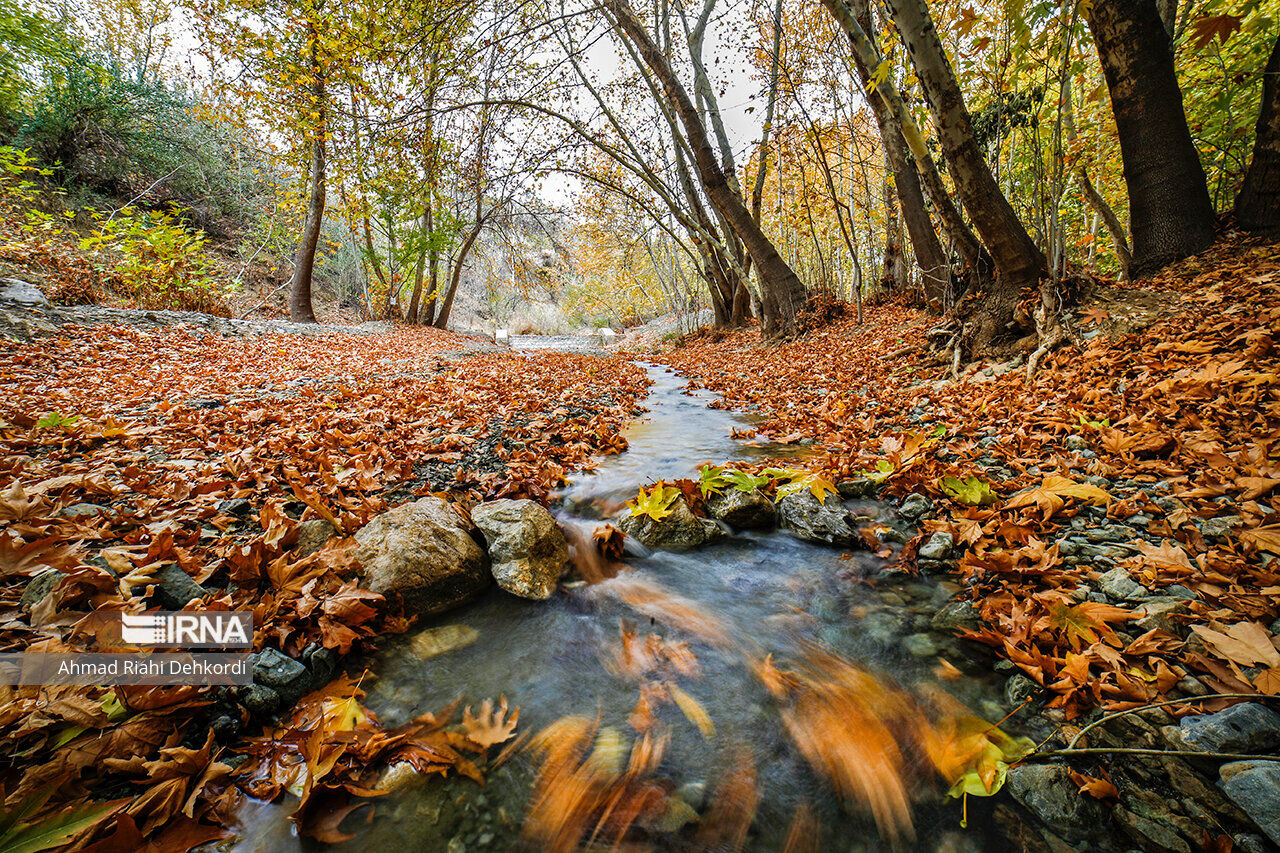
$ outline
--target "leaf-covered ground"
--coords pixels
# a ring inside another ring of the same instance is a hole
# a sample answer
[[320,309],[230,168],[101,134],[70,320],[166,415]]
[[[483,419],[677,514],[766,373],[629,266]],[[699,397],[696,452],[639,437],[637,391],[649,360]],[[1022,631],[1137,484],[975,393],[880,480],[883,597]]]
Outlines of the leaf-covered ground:
[[[783,346],[762,344],[754,332],[700,335],[660,357],[723,395],[728,406],[754,409],[765,417],[765,434],[783,440],[815,439],[818,451],[809,464],[833,480],[870,475],[891,495],[925,494],[940,508],[939,518],[904,552],[907,564],[931,530],[948,530],[966,549],[957,566],[964,597],[974,601],[983,625],[970,635],[990,645],[1053,695],[1051,703],[1071,719],[1098,704],[1118,709],[1191,693],[1280,693],[1280,660],[1274,621],[1280,613],[1280,514],[1273,503],[1280,480],[1280,349],[1280,246],[1230,239],[1136,287],[1108,287],[1081,306],[1076,321],[1082,344],[1055,351],[1030,383],[1023,368],[978,364],[951,382],[948,368],[923,356],[933,318],[893,304],[872,307],[862,327],[847,321]],[[1098,592],[1099,577],[1116,567],[1157,596],[1184,600],[1156,620],[1134,600],[1116,605]],[[1080,551],[1073,538],[1123,523],[1129,542],[1102,537],[1107,556]]]
[[[477,352],[475,341],[435,330],[404,330],[378,335],[208,337],[179,329],[79,328],[28,344],[0,342],[0,640],[4,650],[60,650],[85,641],[68,612],[145,609],[174,565],[208,592],[187,607],[254,611],[255,648],[277,648],[296,658],[324,647],[340,655],[407,625],[393,603],[356,586],[350,534],[389,504],[448,489],[459,502],[494,496],[546,497],[566,473],[589,466],[591,457],[626,448],[618,429],[632,417],[646,382],[642,371],[618,358]],[[268,796],[287,789],[302,797],[299,815],[304,832],[332,841],[348,795],[370,793],[379,768],[398,760],[421,770],[480,776],[482,755],[511,735],[500,714],[463,715],[462,729],[448,728],[449,711],[387,732],[358,705],[359,683],[342,678],[305,697],[279,727],[246,744],[254,723],[217,688],[0,688],[0,781],[10,822],[0,832],[1,847],[38,834],[51,846],[98,837],[93,850],[183,849],[219,835],[234,813],[240,783]],[[301,524],[328,520],[338,530],[319,551],[305,556],[296,549]]]

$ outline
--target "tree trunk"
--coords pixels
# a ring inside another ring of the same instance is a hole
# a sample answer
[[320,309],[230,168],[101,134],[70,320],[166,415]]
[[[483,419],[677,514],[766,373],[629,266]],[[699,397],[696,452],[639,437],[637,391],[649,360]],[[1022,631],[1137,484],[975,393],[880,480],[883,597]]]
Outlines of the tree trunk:
[[1091,6],[1088,21],[1108,85],[1120,143],[1124,175],[1129,199],[1133,278],[1141,278],[1207,247],[1215,237],[1215,217],[1200,159],[1189,132],[1175,70],[1170,39],[1154,0],[1097,0]]
[[[415,266],[414,285],[406,315],[406,323],[410,325],[418,324],[420,303],[424,285],[424,277],[427,251],[426,247],[419,247]],[[425,210],[420,219],[420,239],[429,239],[428,220],[428,215]]]
[[1110,206],[1093,185],[1084,166],[1080,165],[1079,174],[1084,197],[1102,220],[1112,238],[1120,268],[1120,281],[1129,281],[1132,261],[1130,250],[1124,229],[1118,218]]
[[994,262],[997,281],[970,320],[964,339],[971,352],[985,349],[1004,334],[1022,290],[1035,288],[1048,273],[1046,259],[1028,233],[998,185],[978,145],[963,96],[932,21],[924,0],[885,0],[916,69],[946,161],[960,197]]
[[[890,77],[875,85],[871,77],[883,60],[870,34],[874,32],[867,0],[823,0],[824,5],[849,36],[856,68],[865,88],[887,151],[894,157],[895,176],[908,181],[907,192],[915,194],[910,200],[901,197],[905,185],[898,184],[900,202],[916,254],[923,270],[934,270],[933,283],[944,289],[949,286],[950,269],[923,202],[926,195],[932,201],[942,230],[959,252],[965,263],[981,281],[988,278],[993,265],[990,257],[964,221],[946,188],[921,135]],[[936,250],[919,241],[933,242]],[[914,196],[919,196],[918,208]]]
[[602,7],[609,12],[621,33],[632,42],[646,65],[658,80],[684,127],[702,185],[712,203],[743,242],[758,271],[767,311],[763,319],[762,330],[768,336],[785,336],[795,333],[795,316],[805,303],[806,295],[803,283],[783,259],[752,217],[740,196],[733,191],[713,151],[698,113],[665,57],[658,48],[626,0],[602,0]]
[[446,329],[454,300],[460,281],[463,268],[468,254],[483,228],[484,222],[484,217],[478,217],[476,222],[460,247],[457,258],[453,266],[449,287],[441,304],[439,312],[434,321],[434,326],[441,329]]
[[1240,227],[1272,236],[1280,235],[1280,39],[1277,40],[1264,71],[1263,90],[1251,163],[1236,201],[1235,212]]
[[326,97],[324,73],[319,60],[316,34],[313,27],[309,27],[312,81],[311,90],[319,117],[312,128],[310,178],[310,189],[308,207],[290,285],[290,318],[294,323],[317,323],[312,304],[312,282],[315,256],[321,232],[325,203],[326,157]]

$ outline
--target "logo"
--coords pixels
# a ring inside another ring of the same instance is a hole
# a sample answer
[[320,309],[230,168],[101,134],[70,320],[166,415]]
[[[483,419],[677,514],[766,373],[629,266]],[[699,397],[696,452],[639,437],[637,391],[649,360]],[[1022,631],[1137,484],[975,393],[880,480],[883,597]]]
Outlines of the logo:
[[188,648],[212,648],[251,647],[252,635],[252,612],[161,612],[144,614],[121,614],[121,640],[127,644],[145,646],[176,646]]

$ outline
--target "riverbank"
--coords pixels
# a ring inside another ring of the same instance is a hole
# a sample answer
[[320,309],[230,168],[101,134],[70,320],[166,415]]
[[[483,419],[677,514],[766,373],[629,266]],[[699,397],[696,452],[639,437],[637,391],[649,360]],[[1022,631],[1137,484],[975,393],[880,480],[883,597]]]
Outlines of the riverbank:
[[[1015,690],[1066,736],[1099,714],[1177,699],[1186,701],[1123,719],[1155,719],[1124,735],[1089,742],[1103,747],[1132,742],[1158,751],[1185,749],[1162,725],[1239,702],[1240,698],[1196,700],[1210,692],[1275,697],[1280,691],[1280,583],[1275,442],[1280,435],[1280,358],[1273,337],[1280,311],[1280,252],[1274,244],[1229,241],[1137,285],[1102,289],[1083,304],[1073,320],[1080,342],[1054,352],[1029,381],[1022,354],[1000,364],[973,364],[957,379],[927,353],[932,318],[891,304],[871,307],[861,328],[848,321],[782,346],[761,344],[754,331],[693,337],[655,356],[723,395],[727,405],[762,417],[761,436],[814,444],[809,467],[834,481],[880,480],[880,494],[901,501],[914,493],[931,506],[921,536],[906,548],[904,567],[951,574],[961,584],[965,636],[992,647]],[[1152,835],[1166,830],[1184,846],[1201,843],[1198,812],[1172,805],[1151,816],[1140,791],[1175,785],[1161,756],[1133,761],[1091,755],[1087,776],[1106,770],[1119,788],[1118,814],[1147,849],[1184,849]],[[944,533],[958,549],[944,564],[924,558],[922,546]],[[1280,745],[1280,732],[1261,737],[1267,752]],[[1215,764],[1203,779],[1219,782]]]

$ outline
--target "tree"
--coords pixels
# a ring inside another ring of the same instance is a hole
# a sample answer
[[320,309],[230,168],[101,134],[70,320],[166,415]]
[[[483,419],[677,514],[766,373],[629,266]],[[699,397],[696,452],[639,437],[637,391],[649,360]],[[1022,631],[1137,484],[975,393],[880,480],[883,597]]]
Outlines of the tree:
[[796,316],[805,303],[806,291],[803,284],[756,222],[740,196],[730,184],[713,150],[700,116],[668,61],[626,0],[602,0],[601,7],[608,12],[615,27],[633,46],[661,86],[666,99],[680,120],[688,140],[701,184],[712,204],[742,241],[758,272],[762,293],[764,334],[772,336],[788,336],[796,331]]
[[1277,38],[1263,74],[1263,91],[1255,135],[1255,142],[1249,167],[1235,205],[1236,219],[1242,228],[1275,236],[1280,232],[1280,38]]
[[316,251],[322,227],[325,204],[327,115],[328,109],[324,67],[320,60],[318,38],[314,22],[309,21],[307,25],[309,69],[311,75],[310,98],[312,109],[308,114],[313,121],[307,132],[311,151],[311,161],[309,173],[309,191],[307,212],[298,249],[295,255],[293,273],[290,284],[289,310],[291,322],[314,323],[316,319],[312,304],[312,280]]
[[925,0],[886,0],[886,4],[916,69],[956,191],[974,223],[995,265],[996,282],[970,319],[965,337],[971,352],[984,349],[1000,336],[1013,316],[1013,309],[1023,289],[1036,287],[1048,274],[1044,255],[1028,233],[996,181],[977,142],[965,100],[932,21]]
[[1105,75],[1117,127],[1130,206],[1130,230],[1133,236],[1131,276],[1138,279],[1207,247],[1215,237],[1215,216],[1200,158],[1189,131],[1175,69],[1170,37],[1154,0],[1097,0],[1089,6],[1088,22]]

